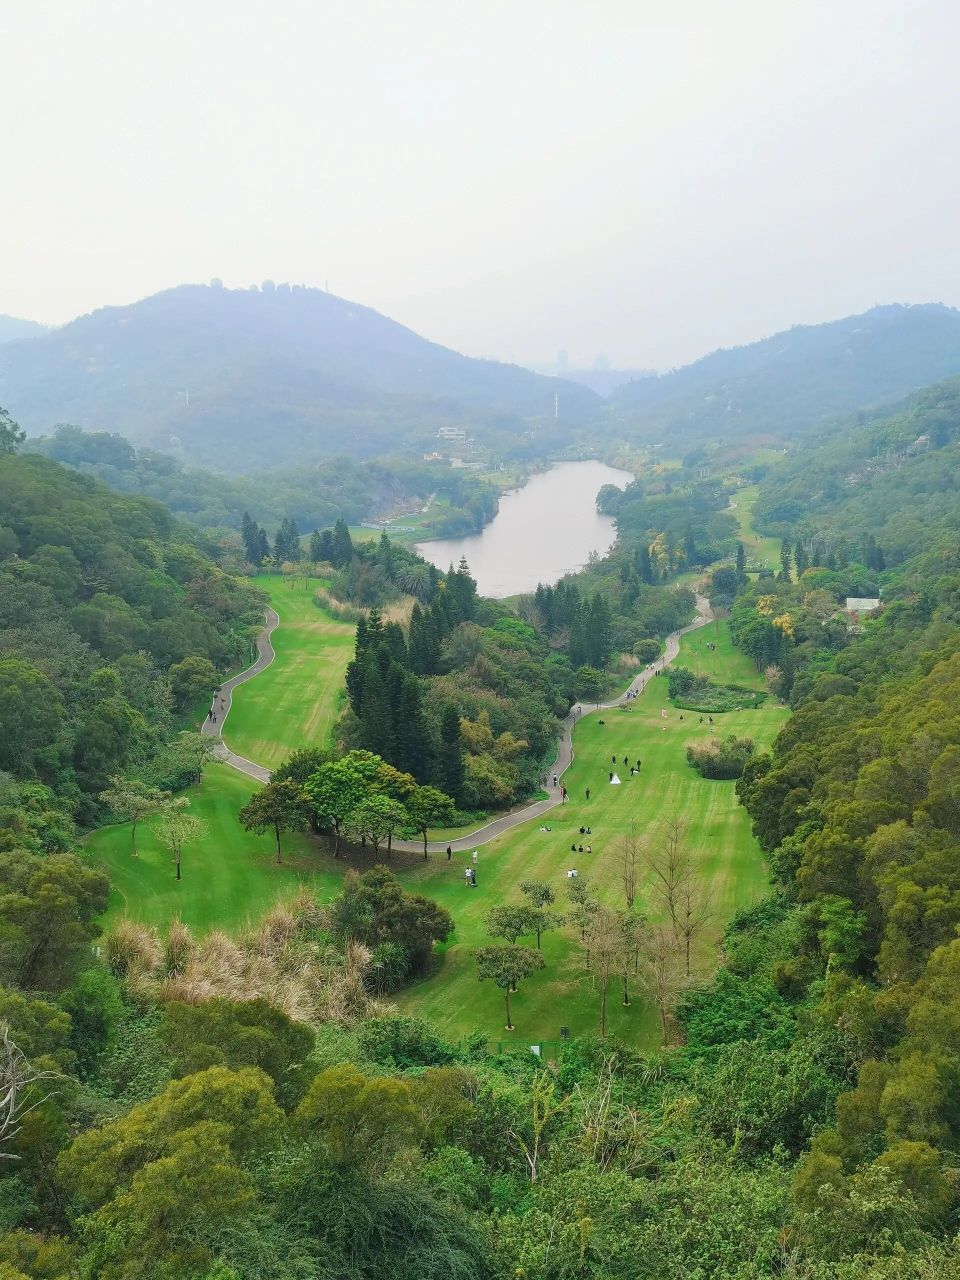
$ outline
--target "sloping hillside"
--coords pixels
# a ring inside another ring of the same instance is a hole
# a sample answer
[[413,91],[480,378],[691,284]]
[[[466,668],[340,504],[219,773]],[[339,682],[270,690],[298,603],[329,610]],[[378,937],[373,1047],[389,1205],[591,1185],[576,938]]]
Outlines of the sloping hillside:
[[29,320],[22,319],[4,314],[0,314],[0,344],[17,339],[40,335],[46,332],[46,327],[39,323]]
[[824,532],[856,542],[865,533],[877,538],[890,564],[921,551],[948,531],[953,537],[960,524],[960,382],[959,377],[923,390],[901,407],[847,421],[837,430],[822,428],[810,434],[798,449],[772,470],[762,485],[753,515],[758,526],[780,536],[795,530]]
[[927,385],[960,372],[960,311],[937,304],[915,306],[885,306],[829,324],[796,327],[750,345],[714,352],[697,362],[661,376],[634,381],[618,389],[613,399],[615,411],[637,440],[695,442],[758,435],[790,437],[825,419],[889,403]]
[[216,467],[238,470],[345,453],[360,457],[421,448],[434,439],[439,425],[462,425],[483,441],[514,440],[536,424],[553,424],[555,390],[561,391],[561,429],[581,423],[599,402],[590,390],[496,362],[470,359],[428,341],[374,311],[314,289],[283,286],[242,291],[188,284],[127,306],[101,309],[48,334],[0,348],[0,400],[31,433],[46,431],[59,422],[109,430]]

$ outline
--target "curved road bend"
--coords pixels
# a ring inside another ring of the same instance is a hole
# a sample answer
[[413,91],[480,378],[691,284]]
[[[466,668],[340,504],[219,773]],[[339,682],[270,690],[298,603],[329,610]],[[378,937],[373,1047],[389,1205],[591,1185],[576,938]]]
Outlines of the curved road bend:
[[[713,620],[713,614],[707,598],[696,595],[697,618],[688,626],[672,633],[666,638],[664,654],[637,675],[618,698],[594,707],[578,716],[571,710],[561,723],[556,759],[549,771],[550,778],[556,772],[559,781],[574,758],[572,731],[576,721],[587,715],[620,707],[632,694],[640,692],[647,680],[670,664],[679,654],[681,637]],[[514,827],[545,814],[562,803],[560,786],[553,787],[552,780],[545,787],[548,798],[505,813],[471,833],[453,840],[428,842],[428,852],[444,852],[448,842],[454,852],[466,851],[488,842]],[[280,621],[274,609],[267,608],[267,624],[257,640],[258,658],[252,666],[223,684],[220,691],[226,702],[218,725],[205,720],[202,733],[218,735],[230,710],[232,690],[269,666],[275,656],[271,640],[272,633]],[[221,742],[217,757],[253,779],[266,783],[271,778],[269,770],[232,752]],[[402,851],[423,853],[422,841],[395,840],[392,847]]]

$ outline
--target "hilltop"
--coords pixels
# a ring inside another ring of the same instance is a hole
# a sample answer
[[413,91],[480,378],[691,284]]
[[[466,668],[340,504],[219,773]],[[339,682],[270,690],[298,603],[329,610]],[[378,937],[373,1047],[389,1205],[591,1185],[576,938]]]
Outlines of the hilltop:
[[960,311],[939,304],[884,306],[834,322],[792,328],[752,344],[714,352],[693,363],[657,377],[649,377],[620,386],[612,398],[613,409],[632,437],[642,440],[691,443],[756,436],[790,437],[825,419],[893,402],[922,387],[960,373]]
[[269,284],[249,290],[230,290],[218,285],[183,285],[127,306],[103,308],[46,334],[0,348],[0,400],[31,433],[44,432],[60,422],[120,432],[128,438],[220,469],[241,471],[339,454],[368,457],[432,447],[439,426],[460,426],[494,449],[514,444],[539,424],[554,427],[555,391],[561,391],[561,431],[585,420],[600,400],[588,389],[509,365],[469,358],[429,341],[371,309],[318,290]]
[[47,331],[46,326],[34,321],[19,318],[4,314],[0,314],[0,345],[13,340],[41,335]]

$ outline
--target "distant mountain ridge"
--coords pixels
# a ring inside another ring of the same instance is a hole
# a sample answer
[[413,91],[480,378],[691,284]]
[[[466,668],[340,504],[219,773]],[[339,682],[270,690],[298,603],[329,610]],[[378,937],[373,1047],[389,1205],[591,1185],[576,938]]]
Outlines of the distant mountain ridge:
[[0,344],[14,340],[39,335],[47,332],[47,326],[35,321],[23,319],[5,314],[0,314]]
[[960,311],[938,304],[880,306],[843,320],[812,326],[798,326],[749,345],[719,350],[675,371],[622,385],[612,396],[612,408],[634,439],[684,444],[756,434],[789,438],[824,420],[896,401],[918,389],[960,373]]
[[375,311],[315,289],[286,285],[234,291],[220,286],[182,285],[128,306],[103,308],[50,333],[0,346],[0,402],[34,435],[62,422],[118,432],[136,442],[178,452],[190,460],[229,470],[287,464],[336,454],[365,457],[427,448],[440,426],[461,426],[484,441],[517,440],[527,430],[554,425],[555,393],[560,392],[561,416],[555,427],[561,435],[586,421],[601,402],[589,389],[510,365],[468,358],[429,341]]

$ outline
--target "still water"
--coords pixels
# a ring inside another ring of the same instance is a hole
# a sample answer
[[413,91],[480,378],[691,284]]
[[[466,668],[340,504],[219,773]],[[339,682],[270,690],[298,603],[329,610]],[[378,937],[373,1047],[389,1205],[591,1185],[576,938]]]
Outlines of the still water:
[[481,595],[497,598],[534,590],[538,582],[554,583],[565,574],[583,567],[592,552],[605,553],[615,541],[614,521],[598,512],[594,503],[599,489],[609,483],[623,489],[634,477],[629,473],[596,461],[557,463],[550,470],[532,477],[523,487],[502,496],[497,516],[477,535],[418,543],[416,550],[441,570],[465,556]]

